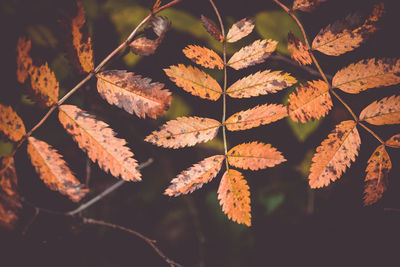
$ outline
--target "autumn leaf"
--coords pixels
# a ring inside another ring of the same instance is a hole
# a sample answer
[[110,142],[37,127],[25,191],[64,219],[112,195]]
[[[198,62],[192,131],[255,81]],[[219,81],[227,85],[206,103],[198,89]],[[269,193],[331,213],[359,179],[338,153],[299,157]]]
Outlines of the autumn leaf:
[[312,63],[312,61],[309,50],[308,49],[304,42],[299,39],[290,32],[288,34],[288,50],[292,59],[296,61],[298,64],[303,65],[308,65]]
[[155,82],[151,83],[151,79],[147,78],[143,78],[139,75],[123,70],[108,70],[97,74],[98,81],[97,84],[97,89],[99,93],[109,104],[113,104],[125,110],[131,114],[135,113],[139,118],[145,118],[146,115],[154,119],[158,116],[163,115],[169,107],[172,99],[171,94],[167,89],[163,89],[165,84]]
[[312,164],[310,169],[309,182],[311,188],[319,188],[327,185],[340,177],[355,159],[358,154],[358,150],[360,146],[361,142],[356,126],[356,122],[352,120],[348,120],[340,123],[329,135],[316,150],[312,160]]
[[31,47],[31,41],[23,37],[19,37],[18,40],[16,51],[17,51],[17,71],[16,73],[18,82],[22,83],[26,82],[25,81],[28,77],[32,67],[32,59],[30,55],[29,55]]
[[222,90],[218,82],[209,75],[195,67],[189,66],[187,67],[179,63],[178,66],[173,66],[173,65],[166,69],[163,70],[175,84],[191,94],[198,96],[202,98],[211,100],[215,101],[219,98],[222,93]]
[[55,149],[46,143],[32,137],[28,138],[27,152],[30,157],[32,165],[34,166],[41,179],[51,190],[60,192],[60,193],[69,197],[72,201],[77,202],[81,200],[89,191],[84,185],[79,182],[60,155]]
[[164,194],[171,196],[178,196],[182,194],[187,194],[192,192],[202,187],[206,183],[210,182],[219,172],[221,168],[225,155],[215,155],[215,156],[209,157],[203,160],[184,171],[171,181],[171,185],[165,190]]
[[265,95],[270,93],[274,93],[290,86],[298,82],[297,80],[289,74],[279,71],[264,70],[266,71],[256,73],[248,76],[237,81],[233,84],[227,89],[227,93],[230,97],[237,98],[247,98],[260,95]]
[[217,26],[216,26],[214,22],[213,22],[209,19],[203,15],[201,15],[201,21],[203,26],[209,34],[217,40],[217,41],[221,42],[225,39],[224,38],[221,33]]
[[246,181],[240,172],[232,169],[230,169],[225,172],[221,180],[218,190],[218,199],[220,200],[220,204],[224,213],[227,214],[228,218],[240,224],[245,224],[250,227],[251,223],[251,218],[250,195],[249,187]]
[[250,34],[253,30],[255,25],[254,24],[254,20],[245,18],[241,20],[232,25],[232,26],[229,30],[226,39],[226,41],[232,43],[237,41],[241,39]]
[[295,0],[292,8],[294,10],[300,10],[306,12],[310,12],[316,9],[316,7],[320,5],[321,3],[327,1],[325,0]]
[[180,117],[175,120],[171,120],[162,126],[159,131],[153,131],[150,135],[145,138],[145,141],[167,148],[174,148],[174,149],[187,146],[193,146],[198,143],[206,142],[214,138],[217,134],[218,130],[221,125],[218,121],[209,118],[191,117]]
[[400,148],[400,134],[397,134],[393,136],[384,143],[388,146],[399,148]]
[[383,3],[375,6],[370,16],[364,22],[357,13],[349,15],[345,18],[334,23],[321,30],[315,38],[312,44],[312,48],[321,52],[327,55],[337,56],[353,50],[366,40],[377,30],[376,23],[384,13],[384,6]]
[[263,104],[250,109],[236,113],[231,116],[227,119],[225,123],[228,130],[233,131],[245,130],[274,122],[283,118],[288,115],[287,111],[287,107],[279,104]]
[[394,85],[400,83],[400,59],[391,59],[387,58],[383,59],[377,59],[374,58],[370,59],[366,59],[350,65],[338,71],[333,78],[332,83],[333,87],[338,88],[345,92],[355,94],[370,88]]
[[316,81],[308,81],[308,83],[297,87],[295,91],[289,96],[288,104],[288,108],[289,116],[296,122],[303,122],[303,123],[312,119],[323,117],[327,114],[332,107],[332,102],[331,97],[329,91],[329,85],[320,79]]
[[9,106],[7,106],[0,104],[0,131],[6,135],[9,139],[15,142],[16,142],[22,139],[22,138],[26,133],[25,125],[24,124],[22,120],[14,110]]
[[210,49],[207,48],[194,45],[190,45],[184,49],[183,52],[185,56],[192,60],[195,63],[207,68],[214,69],[214,68],[223,69],[223,62],[219,55],[214,51]]
[[257,40],[251,44],[242,48],[231,57],[227,64],[229,66],[237,70],[241,69],[260,63],[264,62],[266,58],[270,56],[272,52],[274,52],[278,43],[278,42],[270,39],[268,40]]
[[49,68],[47,63],[38,67],[34,65],[31,69],[31,87],[33,91],[35,100],[38,100],[39,104],[48,107],[52,106],[58,102],[59,90],[59,84],[56,78],[54,73]]
[[93,162],[97,162],[100,168],[116,177],[120,176],[127,181],[141,181],[141,174],[137,169],[138,165],[136,160],[132,156],[134,155],[126,145],[126,141],[115,137],[115,132],[109,128],[109,125],[101,121],[96,120],[93,116],[75,106],[69,105],[63,105],[59,107],[59,120],[68,133],[70,134],[81,149],[88,154],[88,156]]
[[392,96],[384,98],[379,101],[375,101],[369,105],[361,112],[359,117],[361,121],[365,121],[371,124],[375,125],[396,124],[400,124],[400,96]]
[[227,154],[229,164],[235,167],[245,169],[256,170],[263,169],[269,167],[273,167],[287,160],[280,154],[282,153],[278,151],[269,144],[254,142],[250,143],[244,143],[236,146],[229,150]]

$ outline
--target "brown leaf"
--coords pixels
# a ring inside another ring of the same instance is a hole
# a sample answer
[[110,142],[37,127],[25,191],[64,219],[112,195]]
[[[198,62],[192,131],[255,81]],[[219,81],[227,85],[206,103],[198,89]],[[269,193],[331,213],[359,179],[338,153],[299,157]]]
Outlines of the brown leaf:
[[282,153],[278,151],[269,144],[254,142],[250,143],[244,143],[236,146],[229,150],[227,154],[229,164],[235,167],[245,169],[256,170],[263,169],[269,167],[273,167],[287,160],[280,154]]
[[375,101],[369,105],[361,112],[359,117],[361,121],[366,121],[371,124],[375,125],[396,124],[400,124],[400,96],[392,96],[384,98],[379,101]]
[[388,146],[399,148],[400,148],[400,134],[397,134],[393,136],[384,143]]
[[309,178],[309,183],[311,188],[319,188],[327,185],[340,177],[355,159],[358,154],[358,150],[360,146],[361,142],[358,132],[356,128],[356,123],[352,120],[348,120],[340,123],[329,135],[316,150],[316,152],[313,157]]
[[193,61],[193,62],[207,68],[215,69],[213,68],[223,69],[223,62],[219,55],[214,51],[210,49],[207,48],[194,45],[190,45],[183,50],[184,55]]
[[237,70],[241,69],[260,63],[264,62],[271,54],[271,53],[275,51],[278,42],[270,39],[268,40],[257,40],[251,44],[242,48],[231,57],[227,64],[229,66]]
[[160,44],[162,40],[159,38],[152,40],[145,37],[141,37],[137,39],[136,39],[129,44],[130,47],[133,53],[134,53],[141,56],[148,56],[154,54],[156,50]]
[[200,97],[205,99],[209,99],[214,101],[218,99],[222,94],[222,90],[218,82],[209,75],[195,67],[189,66],[187,67],[179,63],[178,66],[171,66],[167,69],[164,69],[165,72],[174,83],[186,91],[192,94]]
[[327,1],[325,0],[294,0],[293,6],[292,9],[295,10],[300,10],[306,12],[310,12],[316,9],[316,7],[320,5],[321,3]]
[[18,40],[16,51],[17,51],[17,71],[16,73],[18,82],[22,83],[26,82],[25,81],[28,77],[32,67],[32,59],[30,55],[29,55],[31,47],[31,41],[23,37],[19,37]]
[[109,125],[101,121],[96,120],[93,116],[75,106],[69,105],[63,105],[59,107],[59,120],[68,133],[70,134],[81,149],[88,154],[88,156],[93,162],[97,162],[98,164],[104,171],[109,172],[116,177],[120,176],[127,181],[141,181],[141,174],[137,169],[138,165],[136,160],[132,156],[134,155],[126,145],[126,141],[124,139],[116,138],[113,130],[109,128]]
[[377,30],[376,23],[383,14],[384,12],[384,6],[383,3],[375,6],[370,16],[366,19],[363,22],[357,13],[349,15],[345,18],[334,23],[321,30],[315,38],[312,44],[312,48],[321,52],[327,55],[337,56],[353,50],[358,47],[365,41]]
[[345,92],[355,94],[370,88],[389,86],[400,83],[400,59],[391,59],[387,58],[383,59],[377,59],[374,58],[370,59],[366,59],[350,65],[338,71],[333,78],[332,83],[333,87],[338,88]]
[[209,118],[191,117],[180,117],[175,120],[171,120],[162,126],[159,131],[153,131],[150,135],[145,138],[145,141],[164,147],[169,148],[174,148],[174,149],[187,146],[193,146],[198,143],[206,142],[214,138],[217,134],[218,130],[221,125],[218,121]]
[[228,218],[240,224],[246,224],[247,226],[251,226],[251,218],[250,195],[249,187],[246,181],[243,177],[241,173],[233,169],[229,169],[229,170],[225,172],[221,180],[218,190],[218,199],[220,200],[220,204],[224,213],[227,214]]
[[237,98],[247,98],[260,95],[266,95],[270,93],[274,93],[290,86],[298,82],[297,80],[289,74],[284,72],[278,71],[265,70],[265,71],[252,74],[248,76],[237,81],[233,84],[227,89],[227,93],[230,97]]
[[308,65],[312,63],[312,61],[309,50],[308,49],[304,42],[299,39],[290,32],[288,34],[288,50],[292,59],[296,61],[298,64],[303,65]]
[[154,119],[158,116],[163,115],[168,108],[172,100],[171,93],[166,89],[163,90],[164,84],[155,82],[151,84],[151,79],[147,78],[143,78],[139,75],[134,75],[134,73],[123,70],[108,70],[97,74],[98,81],[97,84],[97,89],[100,94],[109,104],[113,104],[125,110],[131,114],[135,113],[139,118],[145,118],[146,115]]
[[155,34],[159,37],[164,38],[164,37],[166,33],[169,29],[171,25],[171,24],[167,18],[166,17],[158,16],[154,16],[151,20],[151,22],[152,28]]
[[16,142],[22,139],[22,138],[26,133],[25,125],[24,124],[22,120],[14,110],[9,106],[7,106],[0,104],[0,131],[4,133],[9,139],[15,142]]
[[42,180],[51,190],[60,192],[60,193],[69,197],[72,201],[77,202],[81,200],[89,191],[84,185],[79,182],[60,155],[53,147],[44,142],[31,137],[28,138],[27,152],[30,157],[32,164]]
[[320,79],[316,81],[308,81],[308,84],[302,85],[296,88],[296,89],[289,97],[288,103],[288,108],[289,116],[296,122],[305,122],[313,119],[322,117],[326,115],[332,107],[332,102],[331,97],[329,91],[329,85]]
[[229,117],[226,121],[226,128],[231,131],[235,131],[244,130],[256,127],[274,122],[283,118],[288,115],[287,111],[287,107],[279,104],[263,104],[250,109],[236,113]]
[[389,156],[385,149],[384,145],[380,145],[372,154],[368,161],[366,172],[364,194],[364,204],[365,206],[374,204],[380,199],[382,198],[384,192],[386,191],[388,183],[388,174],[392,167],[391,161]]
[[43,106],[50,107],[58,102],[59,90],[59,84],[56,78],[54,73],[49,68],[47,63],[38,67],[34,65],[31,69],[31,87],[33,91],[35,100],[38,100],[38,103]]
[[224,38],[221,33],[217,26],[216,26],[214,22],[213,22],[209,19],[203,15],[201,15],[201,21],[203,25],[203,26],[210,35],[214,37],[217,41],[222,42]]
[[221,168],[225,155],[216,155],[215,156],[209,157],[196,164],[179,174],[176,178],[172,179],[171,184],[164,192],[165,195],[174,196],[178,196],[182,194],[187,194],[192,192],[202,187],[206,183],[210,182],[219,172]]
[[254,24],[254,20],[245,18],[241,20],[232,25],[232,26],[229,30],[226,39],[226,41],[232,43],[237,41],[250,34],[253,30],[255,25]]

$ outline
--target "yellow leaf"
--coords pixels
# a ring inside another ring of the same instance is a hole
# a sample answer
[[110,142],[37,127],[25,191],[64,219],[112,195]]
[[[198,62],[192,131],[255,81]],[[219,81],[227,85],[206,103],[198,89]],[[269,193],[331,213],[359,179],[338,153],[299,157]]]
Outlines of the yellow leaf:
[[361,121],[366,121],[371,124],[375,125],[396,124],[400,124],[400,96],[392,96],[384,98],[379,101],[375,101],[369,105],[361,112],[359,117]]
[[20,140],[26,133],[25,125],[24,124],[22,120],[18,115],[11,107],[0,104],[0,131],[4,133],[9,139],[16,142]]
[[226,39],[226,41],[232,43],[237,41],[250,34],[253,30],[255,25],[254,24],[254,20],[245,18],[241,20],[232,25],[232,26],[229,30]]
[[219,55],[214,51],[210,49],[207,48],[194,45],[188,45],[183,51],[184,54],[195,63],[207,68],[214,69],[214,68],[223,69],[223,62]]

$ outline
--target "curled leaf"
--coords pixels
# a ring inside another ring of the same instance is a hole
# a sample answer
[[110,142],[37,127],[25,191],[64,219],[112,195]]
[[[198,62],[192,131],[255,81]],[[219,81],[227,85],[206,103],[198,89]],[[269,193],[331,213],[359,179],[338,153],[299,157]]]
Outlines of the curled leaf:
[[171,25],[171,24],[167,18],[165,17],[160,16],[156,16],[152,18],[151,22],[152,28],[155,34],[159,37],[164,37],[166,33],[169,29]]
[[222,42],[224,38],[221,33],[217,26],[216,26],[214,22],[213,22],[209,19],[203,15],[201,15],[201,21],[203,25],[203,26],[210,35],[214,37],[217,41]]
[[375,125],[396,124],[400,124],[400,96],[392,96],[384,98],[379,101],[375,101],[369,105],[361,112],[359,117],[361,121],[366,121],[371,124]]
[[223,69],[223,62],[219,55],[214,51],[210,49],[207,48],[194,45],[190,45],[184,49],[183,52],[185,56],[192,60],[195,63],[207,68],[214,69],[214,68]]
[[18,82],[23,83],[24,83],[27,78],[28,78],[30,71],[32,67],[32,59],[30,55],[29,55],[31,47],[31,41],[23,37],[19,37],[18,40],[16,51],[17,51],[17,71],[16,73]]
[[159,38],[152,40],[145,37],[141,37],[137,39],[136,39],[129,44],[130,47],[133,53],[134,53],[141,56],[148,56],[154,54],[161,42],[161,39]]
[[16,142],[22,139],[22,138],[26,133],[26,131],[25,126],[22,120],[14,110],[9,106],[7,106],[0,104],[0,131],[4,133],[9,139]]
[[59,94],[59,84],[55,76],[54,72],[51,71],[46,62],[45,64],[38,67],[34,65],[31,69],[31,87],[34,94],[34,98],[38,100],[40,104],[49,107],[57,103]]
[[325,0],[295,0],[292,8],[294,10],[300,10],[306,12],[310,12],[316,9],[321,3],[327,1]]
[[237,41],[250,34],[253,30],[255,25],[254,24],[254,20],[245,18],[241,20],[232,25],[232,26],[229,30],[226,39],[226,41],[232,43]]
[[309,50],[308,49],[304,42],[299,39],[290,32],[288,34],[288,50],[292,59],[296,61],[298,64],[303,65],[308,65],[312,63],[312,61]]
[[393,136],[384,143],[388,146],[399,148],[400,148],[400,134],[397,134]]

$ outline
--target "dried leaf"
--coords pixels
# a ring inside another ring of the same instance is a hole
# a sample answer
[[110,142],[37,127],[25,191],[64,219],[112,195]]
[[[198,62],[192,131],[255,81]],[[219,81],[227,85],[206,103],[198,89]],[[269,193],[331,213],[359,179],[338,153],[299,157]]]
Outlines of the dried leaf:
[[384,7],[383,3],[375,6],[370,16],[363,22],[357,13],[349,15],[345,18],[334,23],[321,30],[315,38],[312,44],[312,48],[321,52],[327,55],[337,56],[353,50],[366,40],[377,30],[376,23],[383,14],[384,12]]
[[256,127],[274,122],[283,118],[288,115],[287,111],[287,107],[279,104],[263,104],[247,110],[238,112],[231,116],[226,120],[226,128],[231,131],[235,131],[244,130]]
[[254,20],[245,18],[241,20],[232,25],[232,26],[229,30],[226,38],[227,40],[225,41],[232,43],[237,41],[250,34],[253,30],[255,25],[254,24]]
[[152,28],[155,34],[159,37],[164,38],[164,37],[166,33],[169,29],[171,25],[171,24],[167,18],[165,17],[160,16],[156,16],[152,18],[151,22]]
[[18,82],[23,83],[24,83],[27,78],[28,78],[30,71],[32,67],[32,59],[30,55],[29,55],[31,47],[31,41],[27,40],[23,37],[19,37],[16,50],[17,50],[17,71],[16,73]]
[[81,200],[89,191],[84,185],[79,182],[60,155],[53,147],[44,142],[31,137],[28,138],[27,152],[30,157],[32,165],[34,166],[36,171],[40,176],[43,181],[51,190],[60,192],[60,193],[69,197],[72,201],[77,202]]
[[16,142],[20,140],[26,133],[25,125],[24,124],[22,120],[13,109],[9,106],[7,106],[0,104],[0,131],[4,133],[9,139]]
[[214,138],[217,134],[218,130],[221,125],[218,121],[209,118],[191,117],[180,117],[175,120],[171,120],[162,126],[159,131],[153,131],[150,135],[145,138],[145,141],[164,147],[169,148],[174,148],[174,149],[187,146],[193,146],[198,143],[206,142]]
[[108,103],[113,104],[125,110],[131,114],[135,113],[139,118],[145,118],[146,115],[154,119],[158,116],[163,115],[169,107],[172,99],[171,94],[167,89],[163,90],[164,84],[155,82],[156,83],[151,83],[151,79],[147,78],[143,78],[139,75],[123,70],[108,70],[97,74],[98,81],[97,84],[97,89],[100,94]]
[[159,38],[152,40],[145,37],[141,37],[137,39],[136,39],[129,44],[130,47],[133,53],[134,53],[141,56],[148,56],[154,54],[156,50],[160,44],[162,40]]
[[222,42],[224,38],[221,33],[217,26],[216,26],[214,22],[213,22],[209,19],[203,15],[201,15],[201,21],[203,25],[203,26],[210,35],[214,37],[217,41]]
[[358,150],[360,146],[361,142],[359,134],[356,128],[356,123],[352,120],[348,120],[340,123],[329,135],[316,150],[316,152],[313,157],[309,178],[309,183],[311,188],[319,188],[327,185],[340,177],[355,159],[358,154]]
[[245,169],[256,170],[263,169],[269,167],[273,167],[287,160],[280,154],[282,153],[278,151],[269,144],[254,142],[250,143],[244,143],[236,146],[229,150],[227,154],[229,164],[235,167]]
[[388,174],[391,170],[392,166],[389,155],[385,149],[384,145],[381,145],[373,152],[367,163],[366,172],[364,194],[364,205],[371,205],[375,203],[382,198],[384,192],[386,191],[388,183]]
[[171,66],[167,69],[164,69],[165,72],[169,77],[175,84],[191,94],[198,96],[202,98],[209,99],[214,101],[218,99],[222,93],[222,90],[218,82],[209,75],[195,67],[189,66],[187,67],[179,63],[178,66]]
[[296,90],[289,96],[288,105],[288,109],[289,115],[294,121],[303,123],[312,119],[323,117],[327,114],[332,107],[332,102],[331,97],[329,93],[329,85],[320,79],[316,81],[309,81],[308,84],[302,85],[296,88]]
[[309,50],[308,49],[304,42],[299,39],[290,32],[288,34],[288,50],[292,59],[296,61],[298,64],[303,65],[308,65],[312,63],[312,61]]
[[264,70],[266,71],[256,73],[248,76],[237,81],[233,84],[227,89],[227,93],[230,97],[237,98],[247,98],[260,95],[265,95],[270,93],[274,93],[290,86],[298,82],[297,80],[289,74],[280,71],[276,71]]
[[220,204],[224,213],[227,214],[228,218],[240,224],[246,224],[247,226],[251,226],[251,218],[250,195],[249,187],[246,181],[243,177],[241,173],[233,169],[229,169],[229,170],[225,172],[221,180],[218,190],[218,199],[220,200]]
[[34,94],[34,98],[38,100],[40,105],[49,107],[57,103],[59,94],[59,84],[56,79],[55,75],[49,68],[47,63],[39,67],[33,66],[31,69],[31,87]]
[[88,154],[88,156],[93,162],[97,162],[98,164],[104,171],[109,172],[116,177],[120,176],[127,181],[141,181],[141,174],[137,169],[138,165],[136,160],[132,158],[133,154],[128,147],[125,146],[126,141],[115,137],[115,132],[109,128],[109,125],[101,121],[96,120],[93,116],[75,106],[69,105],[63,105],[59,107],[59,120],[68,133],[72,135],[73,138],[81,149]]
[[194,45],[190,45],[183,50],[184,55],[193,61],[193,62],[207,68],[215,69],[213,68],[223,69],[223,62],[219,55],[214,51],[210,49],[207,48]]
[[178,196],[182,194],[187,194],[192,192],[202,187],[206,183],[210,182],[219,172],[221,168],[225,155],[216,155],[215,156],[209,157],[196,164],[179,174],[176,178],[172,179],[171,184],[164,192],[165,195],[174,196]]
[[310,12],[316,9],[316,7],[320,5],[321,3],[327,1],[325,0],[295,0],[292,8],[294,10],[300,10],[306,12]]
[[393,136],[384,143],[388,146],[399,148],[400,148],[400,134],[397,134]]
[[270,56],[272,52],[274,52],[278,43],[278,42],[270,39],[268,40],[257,40],[251,44],[242,48],[231,57],[227,64],[229,66],[237,70],[241,69],[260,63],[264,62],[266,58]]
[[374,58],[370,59],[366,59],[350,65],[338,71],[333,78],[332,83],[333,87],[338,88],[345,92],[355,94],[370,88],[389,86],[400,83],[400,59],[391,59],[387,58],[383,59],[377,59]]
[[365,121],[371,124],[375,125],[396,124],[400,124],[400,96],[392,96],[384,98],[379,101],[375,101],[369,105],[361,112],[359,117],[361,121]]

